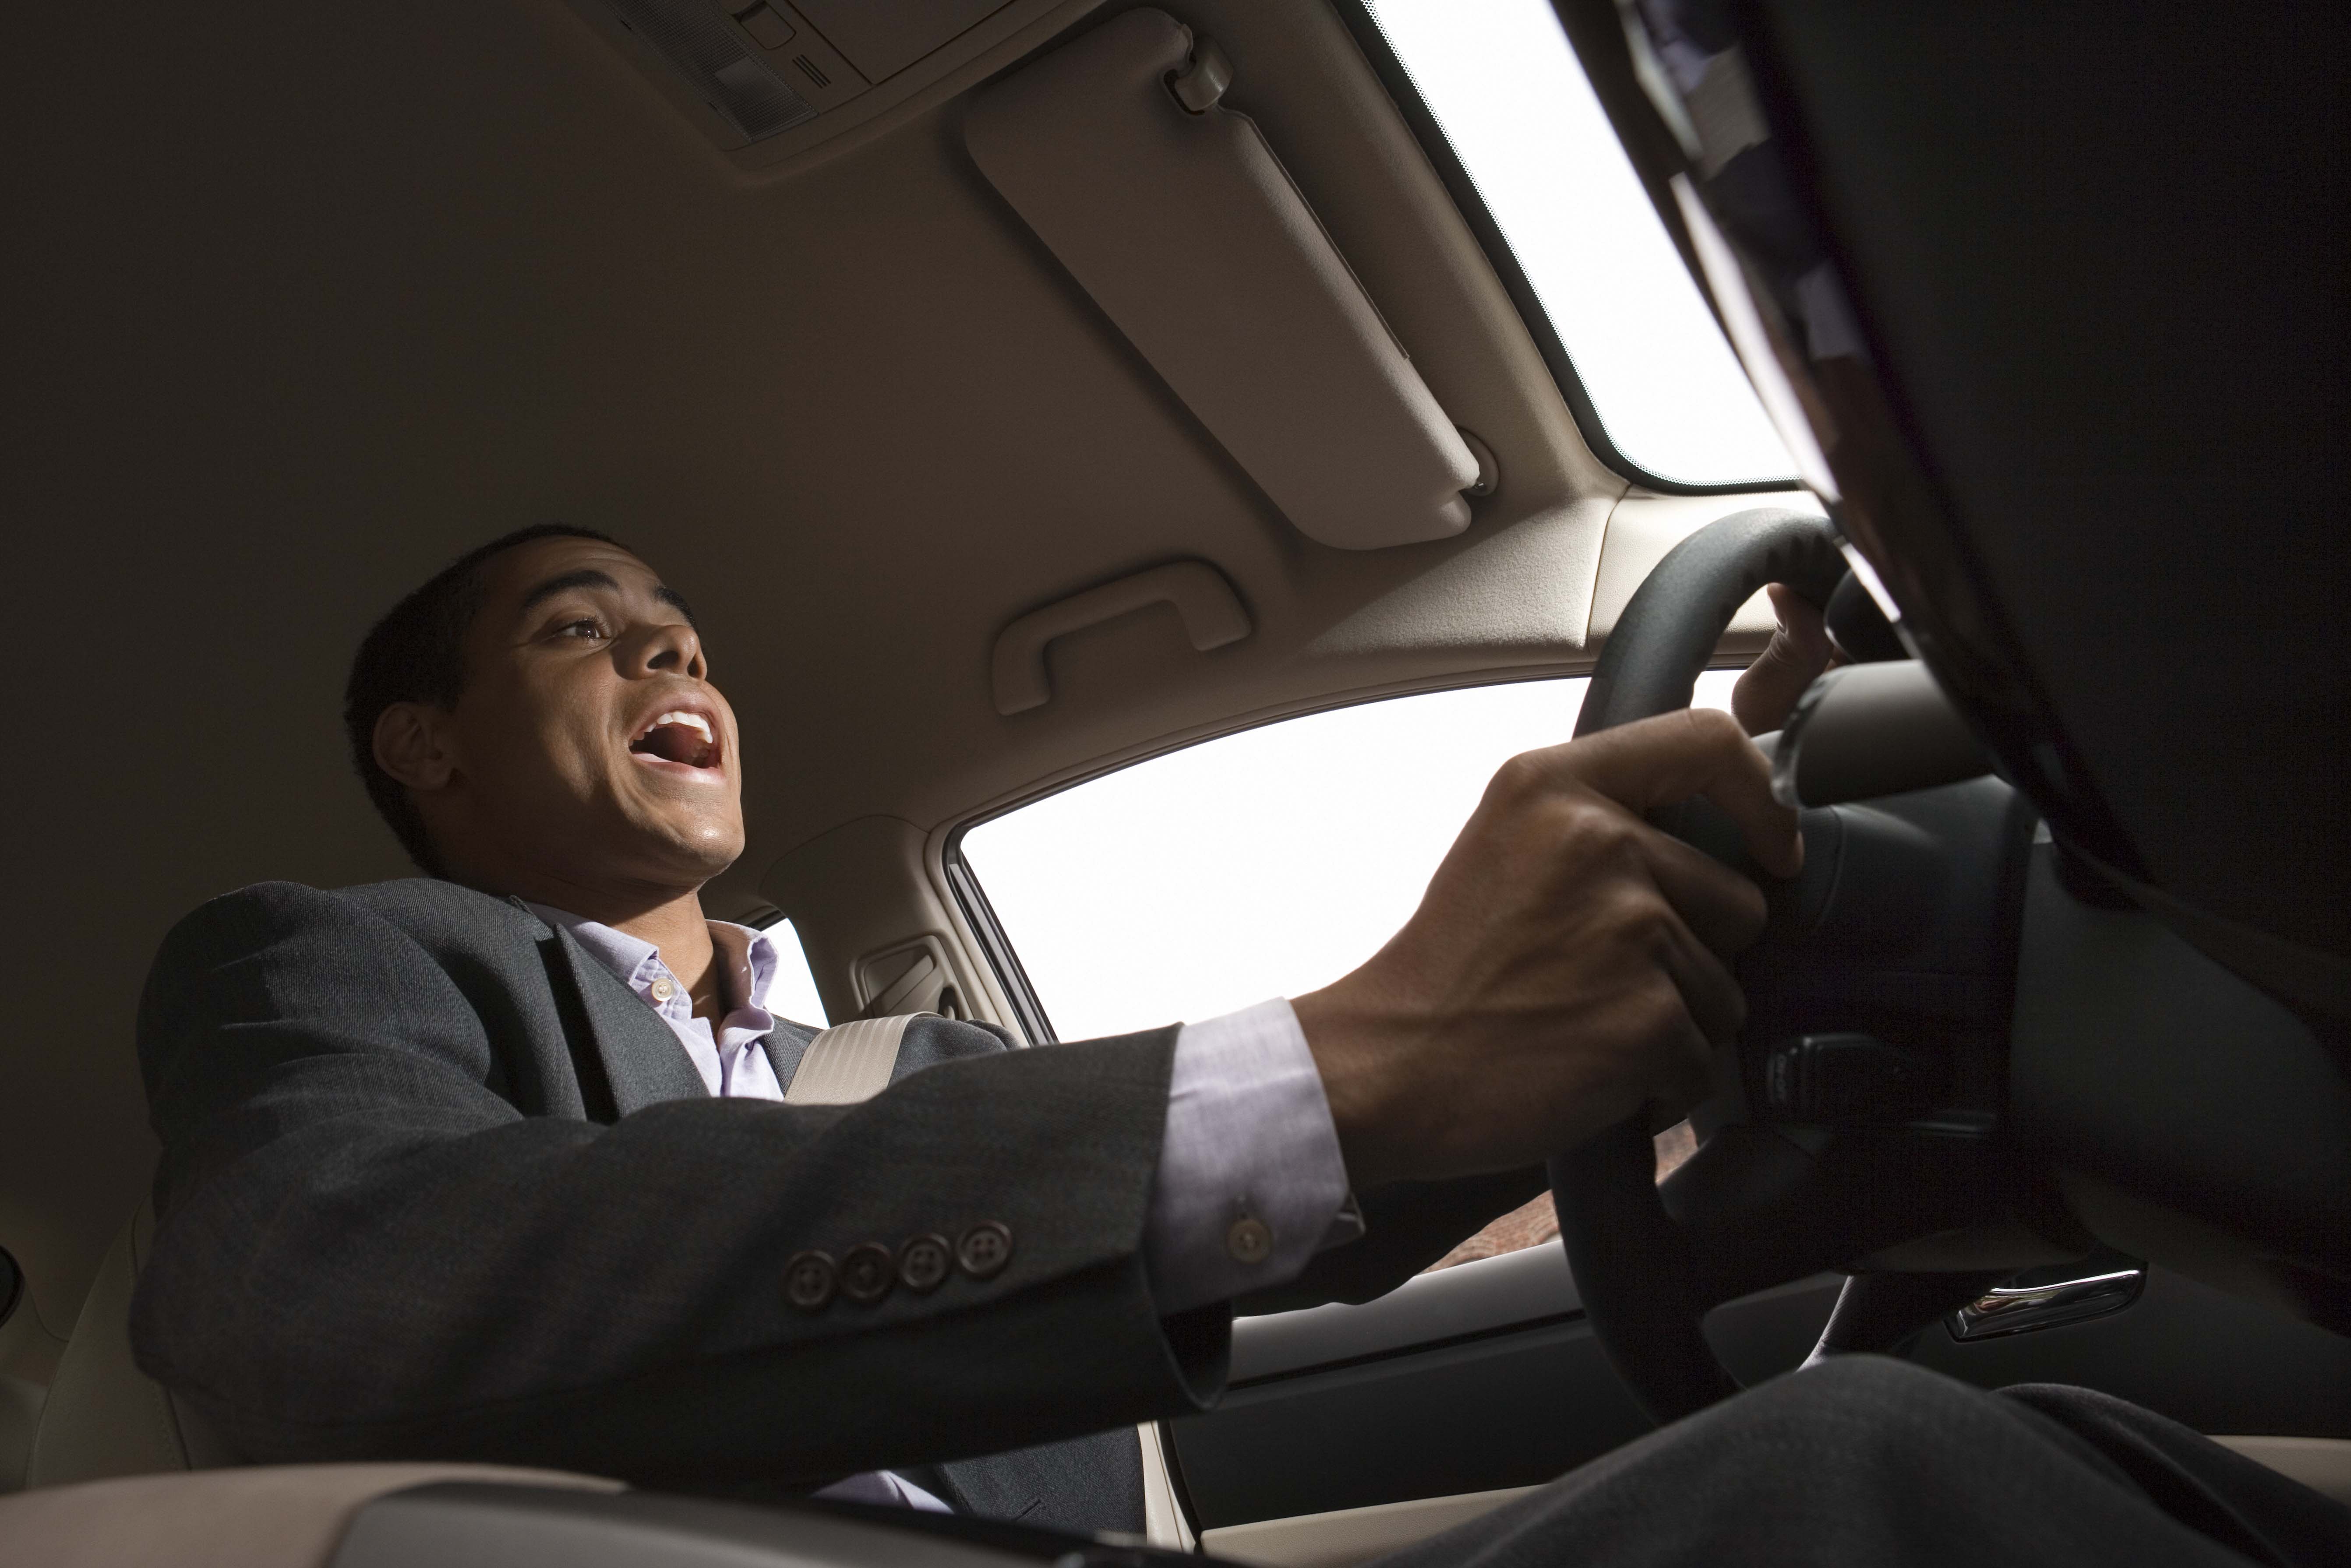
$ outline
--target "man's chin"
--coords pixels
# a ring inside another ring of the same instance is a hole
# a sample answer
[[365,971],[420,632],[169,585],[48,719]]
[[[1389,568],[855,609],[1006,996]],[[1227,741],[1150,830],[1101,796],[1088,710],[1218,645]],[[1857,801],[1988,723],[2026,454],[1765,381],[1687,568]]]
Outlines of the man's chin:
[[645,812],[583,835],[590,854],[626,879],[683,888],[701,885],[728,869],[742,854],[747,838],[738,817]]
[[657,859],[672,873],[664,879],[680,885],[698,885],[715,878],[731,867],[743,852],[744,840],[739,831],[727,837],[701,837],[667,843]]

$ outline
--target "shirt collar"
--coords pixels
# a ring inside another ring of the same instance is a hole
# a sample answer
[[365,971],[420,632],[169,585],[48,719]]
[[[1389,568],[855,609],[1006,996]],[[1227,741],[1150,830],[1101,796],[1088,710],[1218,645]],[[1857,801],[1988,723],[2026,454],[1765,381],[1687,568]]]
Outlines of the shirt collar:
[[[527,908],[550,925],[569,931],[580,946],[624,984],[634,987],[654,968],[665,969],[656,946],[629,934],[566,911],[526,901]],[[728,1023],[746,1011],[766,1013],[765,1003],[778,967],[776,946],[766,933],[726,921],[706,921],[720,962],[730,966],[735,982],[731,992],[744,1000],[729,1013]]]
[[744,999],[726,1021],[734,1026],[745,1012],[758,1014],[758,1019],[743,1019],[741,1026],[758,1028],[763,1031],[773,1025],[766,1005],[778,967],[777,946],[765,933],[730,922],[706,921],[718,960],[730,966],[733,980],[730,993]]

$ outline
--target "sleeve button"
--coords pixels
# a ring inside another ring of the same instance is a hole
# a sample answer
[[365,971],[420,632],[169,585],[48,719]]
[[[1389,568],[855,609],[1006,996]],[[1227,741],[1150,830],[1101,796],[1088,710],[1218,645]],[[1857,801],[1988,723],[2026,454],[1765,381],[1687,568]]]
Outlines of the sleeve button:
[[1013,1246],[1011,1232],[1005,1225],[991,1220],[974,1227],[964,1233],[957,1245],[957,1260],[965,1274],[977,1280],[988,1279],[1001,1271],[1009,1260]]
[[825,1252],[811,1250],[796,1254],[787,1264],[785,1270],[785,1296],[792,1305],[805,1312],[815,1312],[829,1304],[836,1289],[836,1271],[833,1260]]
[[917,1293],[928,1293],[943,1282],[954,1265],[954,1256],[946,1240],[936,1235],[923,1235],[911,1239],[902,1248],[898,1259],[898,1278],[907,1289]]
[[1227,1242],[1229,1254],[1235,1260],[1246,1264],[1262,1263],[1270,1258],[1273,1249],[1273,1239],[1270,1228],[1261,1220],[1253,1217],[1244,1217],[1234,1221],[1228,1230]]
[[861,1305],[871,1305],[881,1301],[889,1292],[896,1279],[895,1260],[891,1249],[882,1244],[870,1242],[852,1249],[842,1259],[839,1272],[841,1293]]

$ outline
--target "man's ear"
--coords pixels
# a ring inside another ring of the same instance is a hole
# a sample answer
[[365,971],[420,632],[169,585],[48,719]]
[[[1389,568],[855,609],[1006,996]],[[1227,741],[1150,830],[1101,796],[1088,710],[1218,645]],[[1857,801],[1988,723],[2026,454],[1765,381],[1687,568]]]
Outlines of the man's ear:
[[434,793],[445,789],[457,770],[458,759],[447,712],[419,701],[390,704],[379,716],[372,734],[372,752],[377,764],[393,779],[420,794]]

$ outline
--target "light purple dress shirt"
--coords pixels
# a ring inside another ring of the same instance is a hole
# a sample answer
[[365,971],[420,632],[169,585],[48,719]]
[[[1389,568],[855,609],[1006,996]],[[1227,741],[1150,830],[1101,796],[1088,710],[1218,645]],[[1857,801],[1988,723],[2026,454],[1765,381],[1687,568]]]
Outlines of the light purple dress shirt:
[[[1180,1030],[1175,1048],[1166,1124],[1144,1236],[1144,1262],[1155,1301],[1165,1316],[1285,1282],[1319,1249],[1361,1234],[1327,1101],[1301,1028],[1288,1001],[1279,998]],[[533,913],[569,933],[667,1023],[713,1095],[780,1100],[784,1092],[760,1043],[778,1020],[765,1007],[780,965],[777,946],[764,933],[724,921],[707,923],[734,1006],[716,1024],[694,1015],[691,995],[651,943],[559,910],[532,904]],[[945,1504],[902,1478],[882,1471],[826,1490],[878,1501],[877,1490],[914,1507],[945,1511]]]

